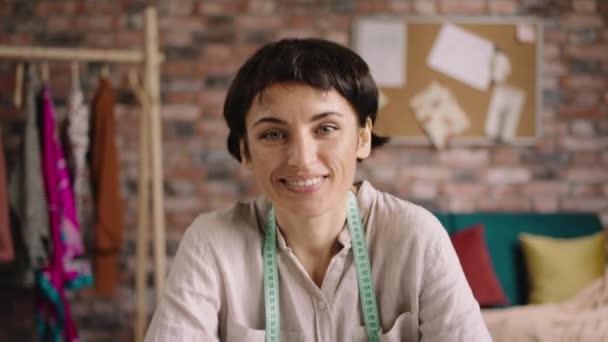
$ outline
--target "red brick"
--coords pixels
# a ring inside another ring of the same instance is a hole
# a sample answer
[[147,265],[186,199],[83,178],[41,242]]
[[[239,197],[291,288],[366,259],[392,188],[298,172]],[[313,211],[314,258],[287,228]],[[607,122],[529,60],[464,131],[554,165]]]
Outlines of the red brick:
[[162,33],[165,30],[179,30],[177,29],[192,31],[202,31],[206,23],[202,18],[193,16],[189,17],[168,17],[160,16],[159,19],[159,28]]
[[560,140],[560,145],[564,150],[569,151],[573,151],[577,152],[584,151],[600,151],[608,149],[608,137],[604,138],[582,137],[565,137]]
[[195,105],[182,105],[177,104],[173,105],[163,105],[161,109],[163,119],[174,120],[197,120],[200,116],[200,109]]
[[487,12],[487,6],[485,0],[469,0],[465,1],[461,0],[439,0],[439,7],[441,13],[452,14],[481,14]]
[[241,30],[253,30],[257,31],[264,30],[279,30],[284,23],[284,20],[282,16],[260,16],[244,15],[240,15],[235,18],[235,25]]
[[47,25],[47,29],[51,31],[68,31],[71,29],[72,21],[70,16],[52,16],[48,18]]
[[577,90],[605,90],[607,87],[607,82],[608,82],[604,76],[580,75],[571,75],[562,78],[560,84],[565,88]]
[[439,159],[442,164],[449,166],[465,168],[474,168],[482,166],[487,165],[489,160],[488,151],[480,149],[479,150],[463,149],[449,149],[451,150],[439,151]]
[[597,118],[606,117],[607,113],[606,108],[598,106],[590,107],[585,107],[573,105],[568,106],[561,106],[559,109],[559,115],[566,118]]
[[165,30],[161,33],[161,37],[160,41],[162,46],[188,46],[192,45],[193,41],[192,33],[188,31],[180,30]]
[[228,136],[228,128],[224,120],[218,119],[209,119],[196,125],[196,132],[204,137],[209,137],[214,139],[219,137],[223,138]]
[[456,196],[456,197],[448,199],[445,207],[442,207],[442,210],[452,212],[462,213],[471,212],[475,212],[476,210],[475,201],[472,199]]
[[437,7],[434,1],[422,0],[414,0],[413,7],[415,13],[420,14],[435,14],[438,12]]
[[174,213],[199,211],[202,206],[202,199],[198,196],[182,196],[174,197],[166,196],[164,202],[164,208],[168,211]]
[[493,14],[509,15],[516,14],[518,9],[518,5],[517,1],[513,0],[489,0],[487,5],[490,13]]
[[560,45],[566,43],[567,41],[567,33],[560,29],[545,29],[544,32],[544,41],[548,43],[552,43]]
[[575,167],[562,171],[560,176],[566,181],[573,183],[581,184],[596,183],[603,183],[608,182],[608,172],[606,172],[605,168],[599,167],[591,168],[587,166],[585,167],[576,167]]
[[495,165],[516,165],[520,160],[520,156],[519,152],[515,149],[511,147],[507,147],[503,148],[499,147],[499,148],[492,150],[492,163]]
[[596,11],[596,1],[604,1],[602,0],[573,0],[572,5],[575,12],[584,13],[595,13]]
[[608,47],[604,44],[592,44],[594,45],[589,45],[567,46],[565,49],[565,55],[569,57],[584,60],[595,61],[593,60],[603,61],[608,60]]
[[177,1],[172,1],[165,3],[168,8],[168,14],[171,16],[187,16],[193,14],[196,8],[196,7],[191,0],[181,0]]
[[249,5],[248,12],[252,14],[257,14],[268,15],[273,14],[276,10],[276,2],[272,1],[262,0],[253,0],[249,2]]
[[587,197],[585,198],[593,197],[597,197],[602,195],[602,186],[599,184],[585,184],[583,185],[577,184],[572,185],[571,195],[575,197]]
[[542,78],[542,88],[545,90],[558,89],[559,87],[559,78],[555,76],[549,76],[543,75]]
[[562,200],[560,208],[563,211],[590,212],[597,212],[602,211],[608,209],[608,199],[604,197],[600,198],[571,198]]
[[601,97],[599,92],[585,91],[580,92],[573,93],[572,100],[573,104],[586,107],[590,107],[595,106],[600,104]]
[[493,184],[519,184],[528,182],[531,178],[531,174],[530,170],[520,167],[495,167],[487,170],[486,178],[488,183]]
[[544,197],[540,198],[532,198],[532,207],[535,212],[548,213],[553,213],[559,211],[559,200],[555,198],[549,198]]
[[531,197],[540,197],[544,198],[553,197],[560,197],[568,194],[569,190],[568,184],[562,182],[556,181],[534,181],[524,185],[521,189],[523,195]]
[[547,61],[557,59],[559,58],[561,53],[561,49],[559,44],[550,43],[547,43],[543,44],[543,59]]
[[566,29],[583,29],[598,28],[602,28],[604,24],[602,19],[599,15],[591,14],[567,14],[561,17],[560,23],[562,27]]
[[510,212],[523,212],[530,211],[532,206],[530,200],[519,197],[515,197],[513,198],[489,199],[482,199],[478,200],[476,206],[478,211],[487,211]]
[[420,180],[439,181],[447,179],[449,174],[449,171],[445,169],[427,166],[411,166],[404,169],[400,172],[399,178],[404,181],[414,180],[416,179]]
[[554,76],[562,76],[567,74],[568,73],[568,69],[567,65],[563,62],[559,60],[553,60],[551,61],[545,61],[545,62],[542,69],[543,75]]
[[418,180],[411,183],[411,196],[420,199],[436,199],[438,191],[438,187],[437,183],[433,181]]
[[202,76],[205,71],[204,64],[199,62],[195,60],[185,59],[181,59],[179,60],[170,60],[165,62],[161,65],[163,73],[170,76],[178,77],[182,77],[196,75]]
[[387,10],[391,13],[396,14],[404,14],[408,13],[412,11],[412,6],[411,2],[403,0],[390,0],[387,6]]
[[144,46],[144,38],[141,32],[128,31],[124,31],[117,35],[119,47],[125,48],[142,47]]
[[163,94],[164,104],[192,104],[197,103],[199,97],[198,93],[188,93],[178,92],[176,93],[172,92],[168,92],[164,91]]

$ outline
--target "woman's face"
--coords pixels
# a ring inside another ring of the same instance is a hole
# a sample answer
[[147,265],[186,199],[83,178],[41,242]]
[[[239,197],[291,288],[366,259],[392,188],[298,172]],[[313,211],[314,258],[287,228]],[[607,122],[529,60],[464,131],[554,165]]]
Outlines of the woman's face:
[[278,210],[285,210],[293,215],[309,217],[321,215],[336,207],[343,208],[345,195],[353,184],[357,158],[367,158],[371,147],[371,120],[363,129],[359,127],[356,114],[346,99],[335,90],[323,91],[301,84],[275,84],[265,89],[262,96],[256,97],[246,117],[248,154],[242,142],[241,149],[243,164],[252,170],[257,184]]

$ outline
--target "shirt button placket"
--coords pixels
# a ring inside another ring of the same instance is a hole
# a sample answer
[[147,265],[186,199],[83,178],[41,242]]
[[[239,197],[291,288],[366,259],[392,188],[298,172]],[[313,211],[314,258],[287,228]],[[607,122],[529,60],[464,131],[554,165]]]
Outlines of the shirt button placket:
[[319,341],[328,342],[332,342],[332,320],[330,314],[330,310],[328,310],[328,305],[326,301],[322,298],[317,298],[315,305],[317,321]]

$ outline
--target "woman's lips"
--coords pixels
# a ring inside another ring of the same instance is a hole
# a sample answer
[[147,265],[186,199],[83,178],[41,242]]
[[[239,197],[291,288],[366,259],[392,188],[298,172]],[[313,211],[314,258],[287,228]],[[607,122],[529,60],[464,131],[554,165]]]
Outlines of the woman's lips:
[[310,176],[306,177],[300,176],[280,179],[281,183],[290,191],[298,193],[310,193],[315,191],[321,187],[328,177],[329,176],[318,175],[320,176]]

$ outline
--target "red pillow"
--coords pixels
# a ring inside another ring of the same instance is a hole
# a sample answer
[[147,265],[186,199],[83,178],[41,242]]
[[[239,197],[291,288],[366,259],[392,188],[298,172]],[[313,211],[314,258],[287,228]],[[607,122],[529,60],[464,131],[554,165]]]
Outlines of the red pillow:
[[484,228],[483,224],[478,224],[459,231],[451,235],[451,240],[464,272],[466,278],[472,290],[474,296],[481,306],[496,306],[508,304],[508,300],[496,275],[490,258],[484,238]]

